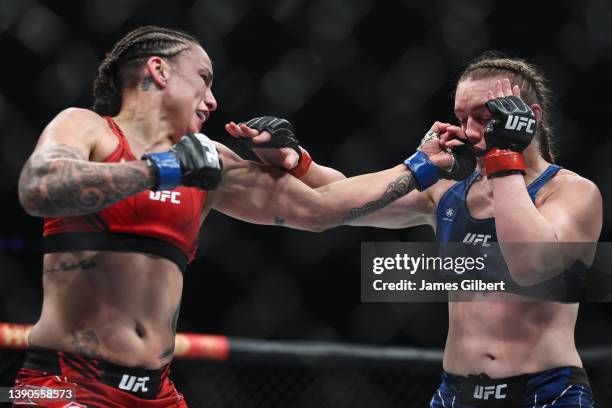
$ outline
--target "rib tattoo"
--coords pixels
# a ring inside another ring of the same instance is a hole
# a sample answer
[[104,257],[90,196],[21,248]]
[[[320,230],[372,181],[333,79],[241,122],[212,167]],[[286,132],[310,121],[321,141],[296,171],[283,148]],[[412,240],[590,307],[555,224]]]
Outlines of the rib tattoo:
[[26,162],[19,181],[19,192],[22,205],[32,213],[48,216],[68,216],[81,215],[96,212],[118,201],[151,187],[154,182],[154,175],[139,162],[112,163],[112,164],[89,162],[82,155],[78,149],[67,145],[56,144],[51,145],[36,153]]
[[93,259],[85,259],[69,263],[65,262],[62,262],[57,265],[55,265],[50,268],[44,270],[45,273],[51,273],[65,271],[70,271],[80,269],[85,270],[94,268],[98,265],[96,263]]
[[342,223],[347,223],[356,219],[370,214],[390,204],[396,200],[404,196],[416,188],[417,186],[412,173],[408,173],[401,175],[388,185],[383,195],[378,199],[367,203],[363,206],[359,208],[355,208],[351,209],[347,217],[342,220]]
[[160,354],[159,359],[164,359],[173,355],[175,350],[175,338],[177,329],[177,325],[179,314],[181,304],[179,303],[173,315],[171,322],[171,327],[173,335],[172,341],[172,345]]

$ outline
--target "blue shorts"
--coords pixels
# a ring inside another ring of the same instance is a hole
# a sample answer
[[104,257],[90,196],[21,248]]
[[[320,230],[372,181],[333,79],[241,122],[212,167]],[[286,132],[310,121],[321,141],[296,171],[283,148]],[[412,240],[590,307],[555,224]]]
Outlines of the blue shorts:
[[492,379],[484,374],[465,377],[443,372],[442,381],[431,400],[430,408],[475,408],[479,407],[520,408],[579,408],[593,408],[592,395],[587,374],[584,369],[575,367],[561,367],[537,373],[498,379]]

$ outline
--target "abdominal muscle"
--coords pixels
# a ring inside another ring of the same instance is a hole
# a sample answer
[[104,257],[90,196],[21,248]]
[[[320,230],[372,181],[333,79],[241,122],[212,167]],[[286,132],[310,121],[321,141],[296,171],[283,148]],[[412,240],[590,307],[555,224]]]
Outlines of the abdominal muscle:
[[43,286],[44,297],[41,317],[32,329],[29,339],[30,346],[42,347],[79,354],[102,359],[125,366],[138,366],[156,370],[171,361],[183,282],[182,274],[177,265],[167,259],[139,253],[127,253],[103,251],[76,251],[72,252],[45,254],[44,259]]
[[[578,310],[578,304],[566,304],[530,301],[526,298],[510,294],[494,294],[496,301],[487,301],[493,295],[478,293],[477,298],[462,302],[449,302],[449,331],[444,356],[444,370],[456,375],[485,374],[492,378],[499,378],[538,372],[557,367],[568,366],[582,366],[574,341],[574,331]],[[511,297],[514,299],[499,299],[499,296]]]

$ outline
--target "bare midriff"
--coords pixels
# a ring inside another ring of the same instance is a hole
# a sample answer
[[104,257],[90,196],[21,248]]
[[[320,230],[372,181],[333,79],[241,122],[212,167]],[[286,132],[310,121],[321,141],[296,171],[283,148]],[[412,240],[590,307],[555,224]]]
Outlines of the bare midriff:
[[[456,375],[485,374],[492,378],[499,378],[538,372],[557,367],[568,366],[582,366],[574,341],[574,331],[579,305],[532,301],[512,294],[480,293],[472,296],[469,301],[449,303],[449,329],[444,356],[444,370]],[[487,297],[496,299],[488,302]]]
[[59,253],[51,253],[44,256],[43,288],[44,298],[41,317],[32,329],[29,339],[30,345],[74,353],[104,360],[130,367],[138,366],[156,370],[171,361],[174,348],[174,340],[183,282],[182,273],[176,264],[164,258],[145,254],[102,251],[74,251]]

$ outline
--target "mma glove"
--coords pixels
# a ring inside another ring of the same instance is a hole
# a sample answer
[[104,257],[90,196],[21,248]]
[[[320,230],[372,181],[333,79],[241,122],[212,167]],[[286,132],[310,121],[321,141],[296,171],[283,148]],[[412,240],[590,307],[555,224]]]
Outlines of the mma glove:
[[450,169],[442,169],[433,164],[425,153],[421,149],[423,145],[440,137],[436,132],[429,131],[422,140],[417,152],[404,161],[404,165],[412,172],[416,182],[418,191],[424,191],[432,185],[436,183],[440,178],[449,179],[460,181],[465,179],[471,175],[474,171],[476,166],[476,157],[471,146],[466,144],[447,149],[447,152],[453,157],[453,163]]
[[520,98],[516,96],[508,96],[506,97],[493,99],[486,102],[486,106],[492,112],[492,118],[487,125],[485,131],[486,151],[484,160],[487,177],[492,178],[512,174],[524,174],[526,168],[522,152],[531,142],[534,136],[536,128],[535,116],[531,108]]
[[222,173],[222,163],[214,143],[206,136],[200,133],[184,135],[180,141],[167,152],[145,154],[142,159],[147,161],[149,165],[155,169],[156,181],[152,191],[169,190],[181,185],[199,188],[203,190],[213,190],[220,185]]
[[304,176],[307,172],[313,160],[306,150],[299,146],[299,142],[296,137],[293,125],[285,119],[268,116],[254,118],[245,123],[247,126],[260,132],[267,131],[270,133],[271,137],[270,141],[263,143],[253,143],[251,139],[247,138],[241,138],[242,143],[249,149],[258,148],[273,148],[277,149],[284,148],[292,148],[298,155],[298,164],[288,172],[298,178]]

